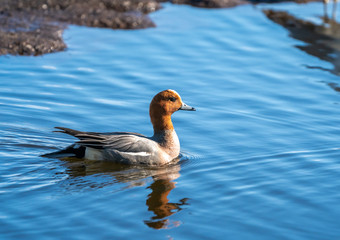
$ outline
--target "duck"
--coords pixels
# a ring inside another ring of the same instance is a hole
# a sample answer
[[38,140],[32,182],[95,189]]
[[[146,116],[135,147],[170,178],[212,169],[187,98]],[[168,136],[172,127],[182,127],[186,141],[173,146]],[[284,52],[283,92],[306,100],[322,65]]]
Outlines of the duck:
[[148,137],[138,133],[128,132],[113,132],[107,133],[89,132],[85,132],[63,127],[55,127],[57,130],[53,132],[61,132],[78,138],[80,140],[62,150],[48,154],[42,155],[45,157],[53,157],[60,158],[71,157],[82,158],[87,160],[106,161],[131,165],[136,165],[159,166],[169,164],[180,156],[180,144],[179,139],[175,131],[171,118],[172,114],[179,110],[192,111],[196,111],[196,109],[184,103],[179,95],[175,90],[167,89],[156,94],[153,98],[150,104],[149,111],[150,119],[153,126],[153,137]]

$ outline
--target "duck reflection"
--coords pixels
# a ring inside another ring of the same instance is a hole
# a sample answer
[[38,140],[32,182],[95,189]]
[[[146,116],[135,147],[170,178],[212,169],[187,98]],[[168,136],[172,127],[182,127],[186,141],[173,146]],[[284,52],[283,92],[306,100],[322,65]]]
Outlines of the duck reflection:
[[[174,180],[180,176],[180,163],[165,167],[159,168],[150,168],[131,166],[105,162],[83,161],[69,158],[65,163],[67,168],[66,172],[68,176],[67,183],[68,186],[72,185],[78,187],[82,185],[93,188],[101,188],[114,183],[127,183],[127,188],[145,185],[152,178],[152,183],[146,188],[151,189],[151,193],[147,196],[146,203],[148,210],[154,214],[150,219],[144,220],[144,223],[149,227],[156,229],[163,229],[172,227],[176,227],[180,225],[180,221],[170,221],[168,217],[182,210],[183,206],[188,204],[187,202],[188,198],[184,198],[176,202],[169,202],[168,195],[176,186]],[[99,174],[102,176],[109,177],[108,181],[93,182],[84,180],[84,176],[95,176]]]
[[154,216],[149,220],[143,222],[150,227],[155,229],[159,229],[168,228],[174,226],[176,227],[180,225],[180,221],[176,221],[171,224],[168,219],[165,218],[183,209],[180,207],[187,204],[187,198],[181,199],[179,203],[169,203],[168,196],[171,190],[175,188],[175,183],[170,181],[166,179],[160,179],[153,182],[149,187],[152,191],[148,196],[146,203],[148,207],[148,210],[153,212]]
[[333,19],[323,18],[323,24],[318,25],[309,21],[302,20],[295,17],[283,11],[268,10],[264,10],[265,15],[271,20],[287,29],[290,33],[290,36],[295,39],[302,41],[306,43],[306,45],[300,45],[296,47],[305,52],[320,59],[328,62],[333,65],[333,69],[328,69],[320,67],[312,66],[306,66],[310,68],[315,68],[327,71],[339,76],[340,74],[340,24],[336,22],[334,14]]

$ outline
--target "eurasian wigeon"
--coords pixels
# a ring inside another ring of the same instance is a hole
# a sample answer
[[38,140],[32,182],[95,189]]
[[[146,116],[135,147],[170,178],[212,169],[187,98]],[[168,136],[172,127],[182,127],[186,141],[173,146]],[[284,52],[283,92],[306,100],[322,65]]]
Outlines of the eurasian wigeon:
[[56,131],[71,135],[81,140],[65,149],[55,153],[44,155],[51,157],[68,157],[73,156],[90,160],[97,160],[117,162],[127,164],[162,165],[168,164],[179,156],[180,152],[180,142],[172,124],[171,115],[178,110],[196,111],[194,107],[189,106],[183,102],[179,94],[176,91],[168,89],[161,92],[154,96],[150,104],[149,112],[154,131],[153,137],[147,137],[141,134],[128,132],[99,133],[95,132],[84,132],[62,127],[55,127],[62,131]]

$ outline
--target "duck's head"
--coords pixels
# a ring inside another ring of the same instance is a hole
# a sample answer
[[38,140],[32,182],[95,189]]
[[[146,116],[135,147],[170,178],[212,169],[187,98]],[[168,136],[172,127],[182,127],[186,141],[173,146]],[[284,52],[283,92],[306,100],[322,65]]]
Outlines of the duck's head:
[[172,130],[173,126],[171,120],[171,115],[178,110],[195,111],[195,108],[188,105],[183,102],[179,94],[173,90],[169,89],[158,93],[152,100],[150,106],[150,117],[155,131],[164,130]]

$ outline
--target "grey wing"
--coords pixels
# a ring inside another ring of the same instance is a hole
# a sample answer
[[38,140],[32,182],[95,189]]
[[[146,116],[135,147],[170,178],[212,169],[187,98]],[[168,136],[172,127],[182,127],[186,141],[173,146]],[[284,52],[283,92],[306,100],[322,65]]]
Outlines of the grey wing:
[[98,137],[104,137],[104,139],[84,139],[76,142],[82,146],[100,149],[102,150],[102,153],[105,159],[110,160],[118,161],[122,163],[131,164],[148,164],[150,165],[155,164],[158,155],[156,151],[157,147],[155,146],[155,142],[145,137],[138,136],[125,134],[126,135],[101,135]]
[[57,129],[61,130],[61,132],[71,135],[79,139],[76,144],[84,147],[88,147],[100,150],[102,150],[102,153],[106,159],[120,159],[120,162],[130,164],[139,163],[152,164],[152,161],[156,159],[158,155],[157,152],[158,147],[157,143],[143,135],[137,133],[123,132],[102,133],[90,132],[85,132],[64,128],[58,127]]
[[152,141],[143,135],[137,133],[123,132],[102,133],[90,132],[84,132],[67,128],[59,127],[55,127],[62,132],[76,137],[81,140],[76,143],[82,146],[95,148],[98,149],[109,149],[116,150],[122,152],[151,152],[152,150],[153,141]]
[[100,150],[104,156],[108,160],[118,160],[123,163],[132,164],[136,163],[139,164],[157,164],[159,156],[157,152],[158,146],[156,142],[150,139],[143,135],[135,133],[123,132],[103,133],[87,132],[83,132],[66,128],[57,127],[61,130],[61,132],[71,135],[80,139],[77,144],[84,147],[88,147]]
[[122,152],[148,152],[152,151],[151,145],[152,141],[147,138],[147,137],[135,135],[126,134],[122,135],[101,135],[91,136],[83,134],[76,136],[82,140],[77,142],[78,144],[89,147],[100,149],[109,149],[116,150]]

